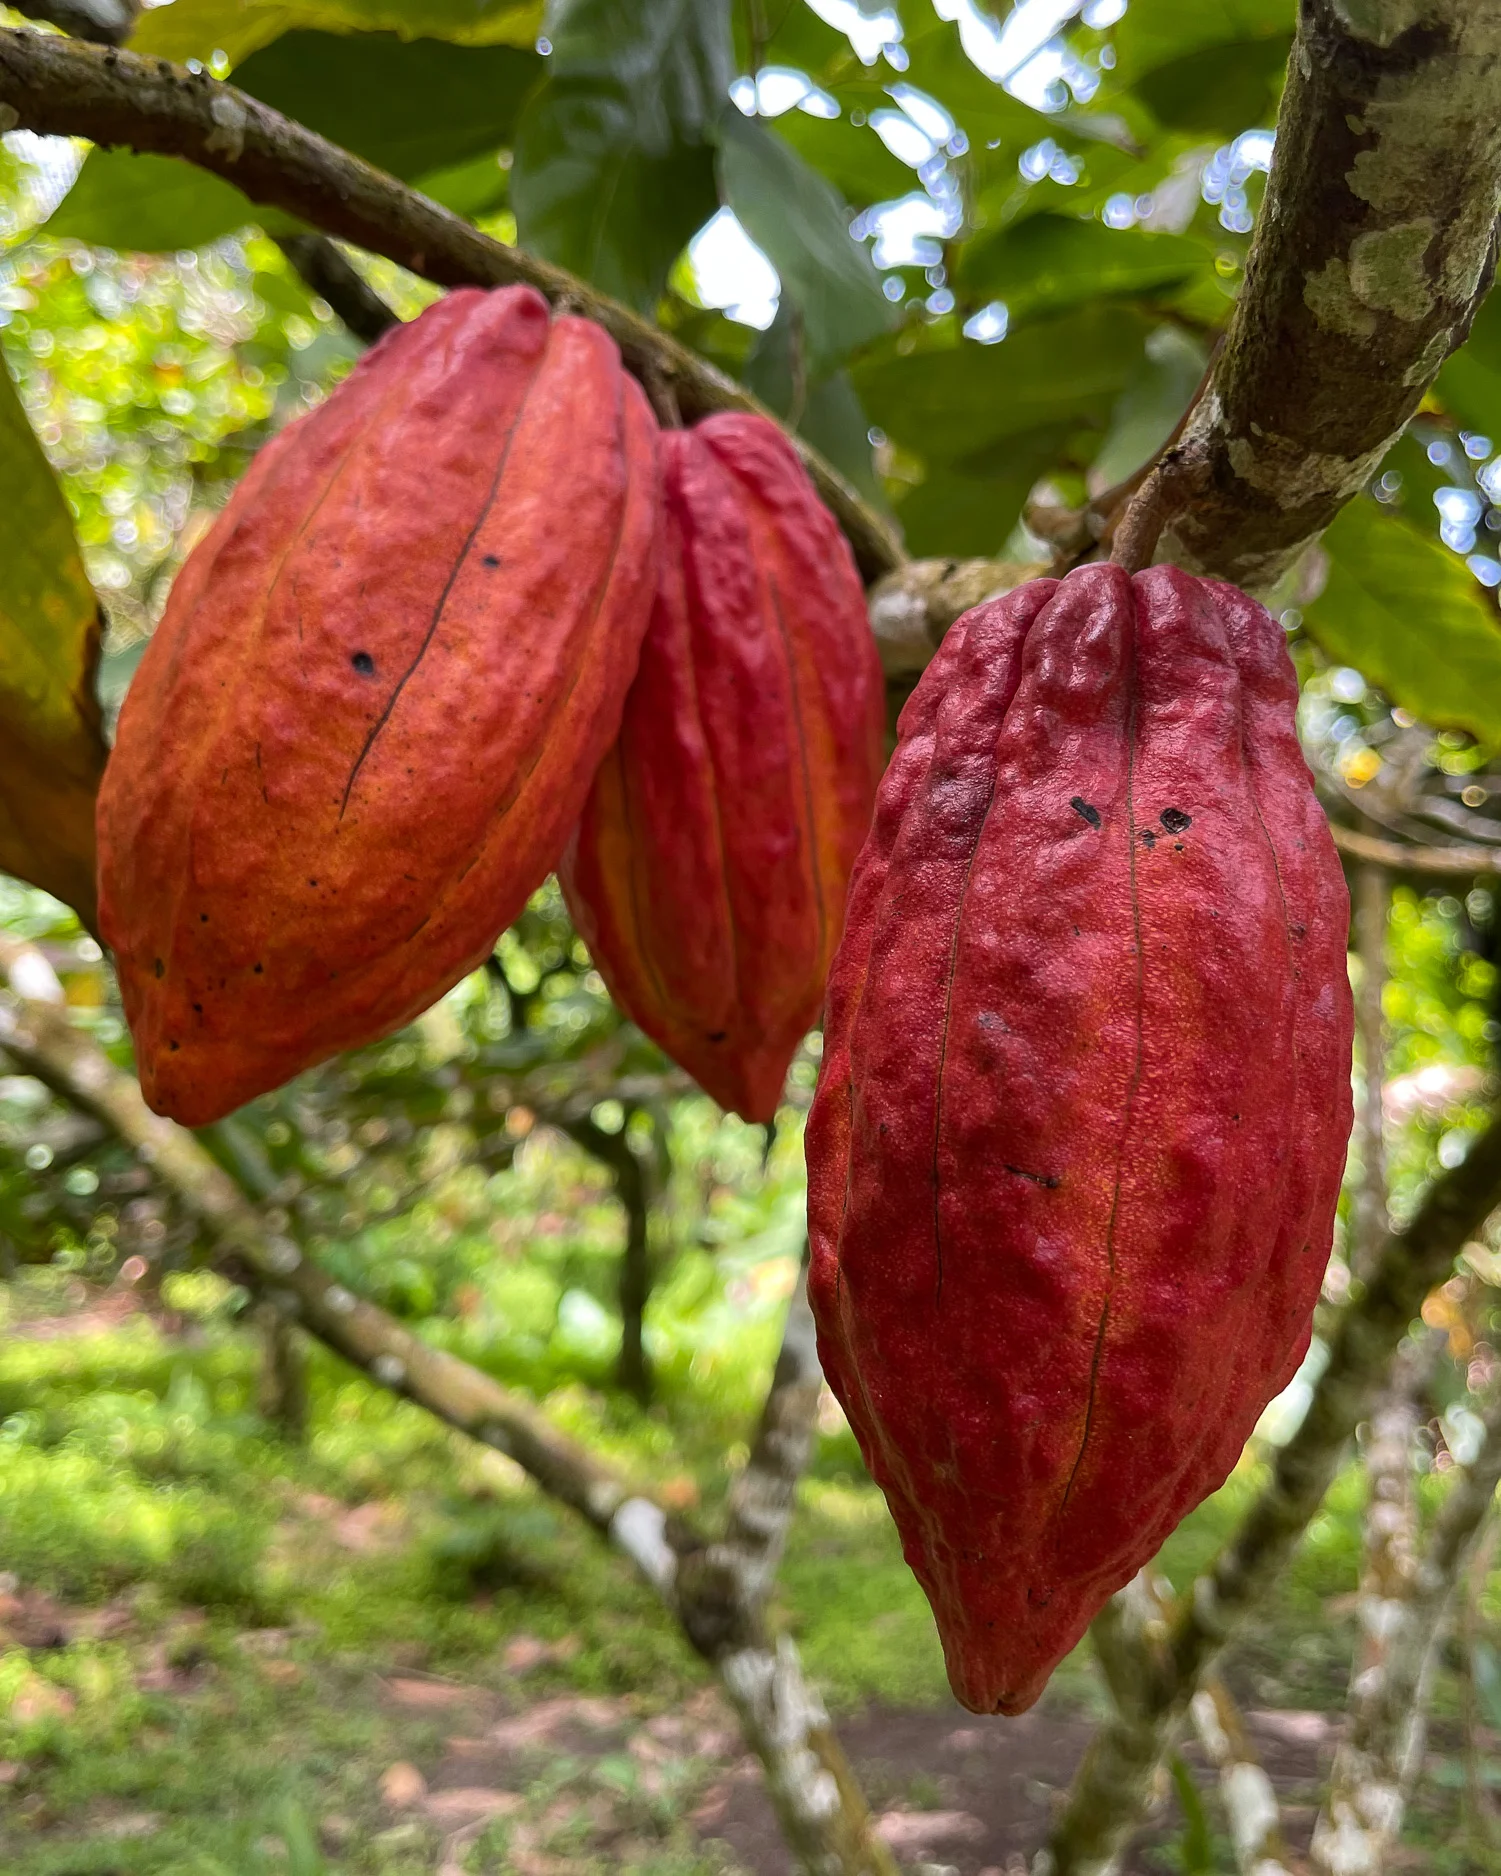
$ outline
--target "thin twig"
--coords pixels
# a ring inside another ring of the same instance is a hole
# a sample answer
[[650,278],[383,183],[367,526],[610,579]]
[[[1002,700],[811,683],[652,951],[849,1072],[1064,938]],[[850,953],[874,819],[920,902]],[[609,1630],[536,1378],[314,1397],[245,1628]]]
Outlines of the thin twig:
[[348,330],[369,346],[400,321],[398,316],[363,278],[330,238],[315,233],[279,237],[278,244],[311,292],[325,300]]
[[1462,845],[1442,846],[1382,839],[1331,821],[1331,831],[1337,848],[1348,858],[1372,864],[1397,875],[1454,879],[1472,878],[1501,873],[1501,850]]

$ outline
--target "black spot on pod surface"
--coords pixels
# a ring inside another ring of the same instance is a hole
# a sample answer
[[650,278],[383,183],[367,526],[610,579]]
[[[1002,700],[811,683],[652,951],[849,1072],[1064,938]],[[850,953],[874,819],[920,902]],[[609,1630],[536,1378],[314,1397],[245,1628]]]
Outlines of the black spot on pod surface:
[[1155,848],[1157,836],[1150,828],[1141,829],[1141,841],[1149,851]]
[[368,651],[358,650],[352,654],[350,661],[352,668],[360,675],[366,677],[373,677],[376,673],[376,664],[374,658]]
[[1169,833],[1180,834],[1192,825],[1192,817],[1181,809],[1170,807],[1161,812],[1160,820]]
[[1097,808],[1078,795],[1071,799],[1070,805],[1093,829],[1099,829],[1102,823],[1102,818]]

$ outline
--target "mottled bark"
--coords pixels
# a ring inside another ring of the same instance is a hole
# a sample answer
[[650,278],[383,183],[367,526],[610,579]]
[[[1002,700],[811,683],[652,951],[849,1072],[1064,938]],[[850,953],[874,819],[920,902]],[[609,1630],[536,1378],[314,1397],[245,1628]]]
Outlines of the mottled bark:
[[[1414,1466],[1416,1440],[1420,1422],[1419,1396],[1433,1364],[1435,1337],[1427,1336],[1403,1344],[1393,1365],[1390,1383],[1371,1417],[1363,1447],[1367,1500],[1364,1521],[1364,1549],[1357,1605],[1358,1628],[1350,1675],[1350,1711],[1356,1714],[1373,1683],[1382,1679],[1419,1574],[1420,1521]],[[1346,1740],[1338,1752],[1314,1845],[1315,1866],[1331,1876],[1343,1871],[1342,1828],[1331,1820],[1347,1818],[1360,1803],[1363,1787],[1360,1765]]]
[[[668,386],[687,421],[716,410],[763,410],[750,393],[646,320],[564,270],[482,234],[474,225],[228,84],[162,60],[22,30],[0,31],[0,130],[20,127],[187,159],[237,185],[253,202],[280,208],[326,233],[387,257],[441,286],[529,284],[555,305],[590,317],[617,340],[627,367],[646,382]],[[813,448],[793,439],[816,488],[844,529],[867,578],[877,578],[904,558],[893,530]]]
[[1378,1876],[1400,1834],[1407,1799],[1423,1755],[1426,1699],[1441,1622],[1475,1545],[1501,1478],[1501,1396],[1499,1392],[1483,1410],[1483,1441],[1472,1463],[1456,1473],[1422,1554],[1392,1586],[1396,1598],[1382,1610],[1379,1650],[1367,1669],[1353,1681],[1349,1728],[1336,1757],[1328,1800],[1316,1824],[1312,1844],[1312,1863],[1319,1876]]
[[286,1441],[301,1442],[306,1432],[308,1404],[306,1360],[298,1329],[273,1304],[256,1304],[251,1315],[260,1350],[260,1369],[257,1379],[257,1405],[261,1415]]
[[1383,993],[1387,978],[1386,951],[1390,888],[1386,870],[1368,860],[1357,867],[1351,884],[1355,946],[1361,968],[1356,1014],[1364,1088],[1355,1119],[1355,1139],[1362,1167],[1351,1210],[1348,1259],[1350,1272],[1362,1281],[1379,1250],[1388,1222],[1384,1110],[1385,1056]]
[[1501,1116],[1474,1141],[1464,1162],[1433,1180],[1409,1226],[1384,1236],[1363,1296],[1342,1310],[1333,1327],[1329,1362],[1299,1432],[1276,1456],[1270,1480],[1227,1545],[1172,1613],[1161,1671],[1143,1665],[1143,1695],[1135,1711],[1121,1713],[1105,1723],[1081,1766],[1048,1850],[1037,1861],[1038,1876],[1099,1876],[1114,1869],[1142,1813],[1154,1771],[1174,1742],[1186,1718],[1190,1702],[1229,1640],[1270,1590],[1323,1499],[1353,1433],[1375,1403],[1395,1351],[1428,1291],[1448,1276],[1457,1253],[1501,1201]]
[[1163,534],[1160,556],[1256,590],[1270,587],[1358,490],[1408,421],[1446,356],[1462,342],[1493,271],[1496,211],[1501,189],[1501,7],[1493,0],[1302,0],[1269,181],[1239,299],[1213,380],[1188,426],[1180,448],[1196,474],[1192,499]]
[[1193,1698],[1189,1706],[1195,1733],[1217,1776],[1240,1876],[1290,1876],[1291,1865],[1281,1829],[1279,1804],[1270,1779],[1258,1758],[1235,1703],[1221,1682],[1211,1680]]

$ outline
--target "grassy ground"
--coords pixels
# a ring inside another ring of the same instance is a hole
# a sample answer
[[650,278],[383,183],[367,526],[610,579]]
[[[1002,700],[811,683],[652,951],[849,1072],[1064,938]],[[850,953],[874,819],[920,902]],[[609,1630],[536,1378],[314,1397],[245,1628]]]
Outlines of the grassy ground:
[[[139,1313],[112,1318],[74,1286],[69,1321],[53,1288],[11,1291],[12,1330],[0,1349],[0,1866],[11,1876],[223,1876],[506,1871],[705,1876],[725,1859],[700,1847],[688,1819],[708,1780],[740,1753],[697,1663],[625,1567],[512,1471],[323,1357],[312,1362],[312,1425],[303,1445],[279,1442],[255,1414],[255,1343],[220,1314],[212,1284],[187,1291],[201,1312],[173,1336]],[[939,1705],[945,1685],[932,1625],[846,1430],[835,1424],[819,1442],[779,1592],[780,1611],[836,1711]],[[1357,1551],[1358,1484],[1343,1480],[1267,1618],[1238,1658],[1236,1685],[1259,1707],[1336,1708],[1342,1699]],[[709,1509],[723,1485],[723,1452],[746,1433],[760,1349],[744,1356],[744,1383],[685,1386],[649,1415],[575,1383],[553,1389],[550,1412],[680,1501]],[[1165,1562],[1179,1581],[1209,1554],[1254,1482],[1239,1476],[1176,1535]],[[1056,1711],[1088,1709],[1099,1696],[1082,1655],[1065,1664],[1048,1699]],[[1417,1827],[1436,1847],[1453,1827],[1453,1789]],[[894,1796],[918,1809],[936,1799],[917,1788]]]

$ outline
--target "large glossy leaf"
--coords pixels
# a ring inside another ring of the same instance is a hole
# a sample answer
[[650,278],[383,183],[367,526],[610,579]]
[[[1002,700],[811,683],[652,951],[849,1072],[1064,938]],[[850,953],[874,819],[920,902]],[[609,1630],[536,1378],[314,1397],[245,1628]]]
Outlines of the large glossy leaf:
[[1282,35],[1204,48],[1146,73],[1133,88],[1161,125],[1175,130],[1211,133],[1229,139],[1248,128],[1273,124],[1285,72],[1290,40]]
[[855,62],[848,37],[820,18],[804,0],[736,0],[733,23],[735,57],[739,70],[748,72],[766,65],[789,66],[805,72],[822,82],[825,74],[838,71]]
[[720,130],[720,181],[723,195],[754,242],[768,255],[799,314],[809,373],[814,380],[825,376],[854,351],[892,328],[897,318],[866,249],[849,235],[850,211],[832,186],[810,168],[784,141],[731,106],[725,109]]
[[1008,438],[1052,424],[1104,423],[1115,401],[1140,364],[1149,322],[1132,309],[1102,304],[1025,328],[997,345],[984,346],[965,340],[953,346],[904,354],[892,346],[854,366],[851,379],[873,423],[929,461],[969,458]]
[[733,71],[727,0],[661,0],[649,7],[632,0],[561,0],[547,16],[553,47],[548,76],[523,113],[516,140],[511,195],[522,243],[646,312],[656,306],[675,256],[716,207],[712,141]]
[[1501,741],[1501,628],[1493,604],[1463,564],[1430,534],[1362,496],[1342,511],[1323,538],[1329,570],[1323,593],[1304,613],[1308,628],[1326,652],[1355,667],[1401,705],[1434,726],[1466,729],[1491,742]]
[[1163,326],[1154,331],[1146,341],[1145,355],[1114,407],[1108,432],[1091,466],[1100,487],[1112,487],[1148,462],[1162,448],[1193,400],[1207,361],[1207,349],[1199,340],[1173,326]]
[[216,51],[222,51],[234,66],[288,30],[308,27],[336,31],[392,31],[404,37],[442,38],[465,44],[502,44],[531,48],[542,26],[542,0],[178,0],[142,14],[130,43],[133,50],[179,61],[195,58],[207,62]]
[[297,29],[252,55],[234,73],[234,83],[252,96],[407,181],[511,142],[523,99],[546,63],[535,51],[505,46],[468,47],[428,38],[404,40],[392,33],[343,34]]
[[914,174],[889,151],[872,128],[854,123],[847,114],[835,119],[815,117],[795,108],[771,121],[772,133],[787,142],[812,169],[818,172],[851,207],[858,209],[905,195],[914,188]]
[[160,252],[195,248],[231,232],[257,217],[257,210],[240,190],[216,176],[178,158],[138,154],[122,149],[96,148],[89,153],[74,184],[44,226],[48,234],[118,249]]
[[1006,299],[1013,319],[1031,312],[1062,309],[1089,299],[1147,292],[1183,281],[1199,268],[1212,266],[1213,252],[1189,237],[1108,228],[1102,222],[1039,212],[990,237],[968,243],[957,274],[962,287]]
[[1212,46],[1282,37],[1284,43],[1291,38],[1296,22],[1297,0],[1151,0],[1130,7],[1113,32],[1119,72],[1124,81],[1135,84],[1144,73]]
[[0,366],[0,868],[56,894],[91,921],[94,901],[93,803],[105,756],[93,686],[99,647],[99,608],[83,569],[66,503],[26,419],[8,374]]
[[1492,290],[1479,309],[1466,342],[1443,366],[1435,386],[1446,409],[1465,427],[1496,437],[1501,436],[1501,296]]
[[962,465],[936,464],[925,479],[899,502],[897,514],[908,550],[917,555],[993,556],[1002,549],[1035,482],[1054,464],[1068,433],[1067,426],[1052,424],[1008,438],[1003,448]]
[[798,315],[785,295],[772,326],[760,335],[739,374],[746,387],[826,457],[872,504],[885,509],[886,497],[874,467],[868,421],[847,376],[841,372],[811,385],[807,382]]
[[1154,0],[1154,4],[1133,6],[1116,29],[1117,80],[1167,128],[1230,137],[1250,127],[1272,123],[1296,18],[1295,0]]

